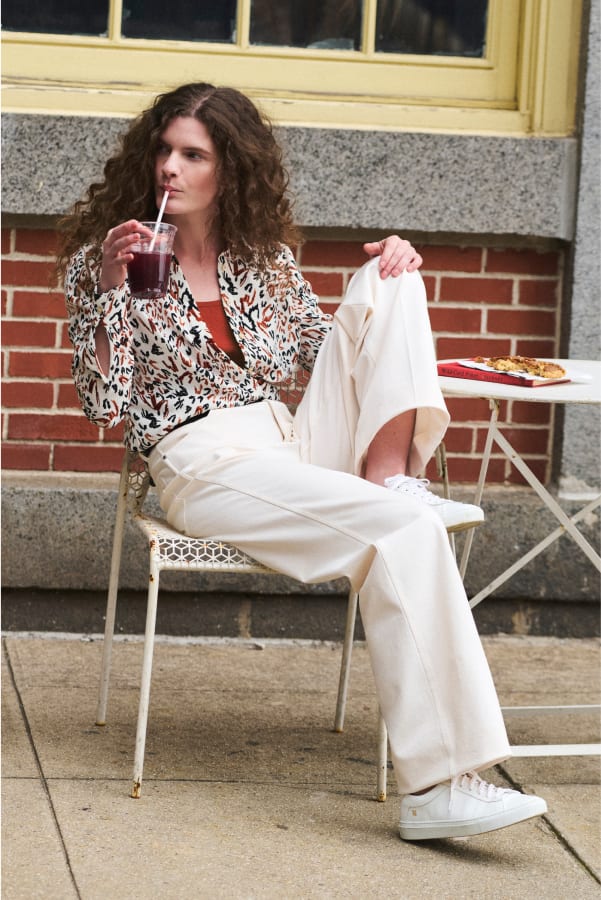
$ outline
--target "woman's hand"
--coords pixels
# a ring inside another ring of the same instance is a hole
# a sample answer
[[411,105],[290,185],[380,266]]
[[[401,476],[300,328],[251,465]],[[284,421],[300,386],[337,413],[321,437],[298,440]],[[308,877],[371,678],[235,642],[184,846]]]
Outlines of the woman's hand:
[[127,277],[127,263],[134,259],[130,249],[137,239],[140,233],[149,230],[142,227],[138,221],[130,220],[109,230],[102,245],[102,260],[100,278],[100,288],[103,292],[122,285]]
[[380,256],[379,267],[380,277],[385,278],[391,275],[395,276],[400,275],[403,271],[412,272],[417,270],[423,263],[422,257],[413,247],[409,241],[403,239],[396,235],[391,235],[380,241],[363,244],[363,250],[371,257]]

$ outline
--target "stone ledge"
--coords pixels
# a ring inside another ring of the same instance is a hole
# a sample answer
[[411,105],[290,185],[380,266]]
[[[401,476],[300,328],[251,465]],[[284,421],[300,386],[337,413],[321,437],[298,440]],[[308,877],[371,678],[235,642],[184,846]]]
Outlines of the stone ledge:
[[[2,579],[3,587],[66,591],[103,591],[107,588],[118,480],[115,474],[100,475],[6,472],[2,492],[3,539]],[[529,489],[493,487],[486,490],[483,504],[488,521],[476,534],[466,578],[467,593],[472,596],[515,559],[544,538],[555,526],[556,522]],[[494,598],[543,602],[599,602],[599,573],[569,538],[563,536],[495,592]],[[206,574],[170,572],[163,574],[161,583],[165,591],[225,592],[278,595],[340,595],[346,589],[344,580],[318,585],[302,585],[284,576]],[[124,590],[145,591],[147,582],[147,556],[143,537],[130,521],[126,528],[120,585]],[[587,538],[599,547],[599,517],[592,512],[582,526]],[[452,495],[457,499],[470,500],[474,489],[457,486]],[[578,501],[560,500],[569,515],[584,505]],[[149,495],[149,510],[160,513],[155,495]],[[457,536],[457,549],[460,554],[463,536]]]
[[[486,135],[378,131],[290,126],[276,128],[290,172],[297,222],[303,227],[460,234],[512,235],[565,240],[573,238],[574,197],[577,162],[577,141],[572,138],[545,138]],[[87,117],[7,113],[3,118],[2,139],[3,192],[1,209],[5,215],[61,216],[102,174],[104,164],[130,120],[122,118],[93,116]]]

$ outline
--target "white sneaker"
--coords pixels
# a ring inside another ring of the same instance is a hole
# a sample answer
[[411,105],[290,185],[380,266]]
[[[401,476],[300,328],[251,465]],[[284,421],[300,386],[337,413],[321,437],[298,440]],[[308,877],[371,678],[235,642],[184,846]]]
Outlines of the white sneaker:
[[451,500],[440,497],[428,490],[429,479],[420,479],[400,474],[385,479],[385,485],[388,489],[412,496],[431,506],[442,520],[448,532],[457,532],[481,524],[484,520],[484,513],[480,507]]
[[525,795],[514,790],[499,788],[483,780],[474,771],[455,778],[449,783],[439,785],[422,795],[407,795],[402,798],[399,831],[400,837],[405,840],[419,840],[465,836],[479,834],[508,826],[545,813],[547,809],[545,801],[534,795]]

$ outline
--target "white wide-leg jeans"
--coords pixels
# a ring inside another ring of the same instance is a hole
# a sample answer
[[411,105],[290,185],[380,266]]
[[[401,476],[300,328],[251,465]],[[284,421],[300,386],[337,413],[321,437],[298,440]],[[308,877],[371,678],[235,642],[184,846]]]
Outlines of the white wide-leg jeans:
[[449,419],[439,388],[423,283],[418,272],[381,280],[374,260],[356,273],[318,357],[307,391],[294,419],[284,404],[274,401],[217,411],[164,437],[150,454],[149,468],[169,523],[192,536],[211,536],[231,543],[263,563],[304,583],[319,582],[346,576],[360,595],[360,606],[380,707],[387,726],[399,793],[414,792],[472,769],[484,769],[510,756],[506,733],[493,682],[443,524],[429,506],[357,477],[370,442],[382,425],[405,410],[418,410],[410,462],[411,474],[420,473],[443,435]]

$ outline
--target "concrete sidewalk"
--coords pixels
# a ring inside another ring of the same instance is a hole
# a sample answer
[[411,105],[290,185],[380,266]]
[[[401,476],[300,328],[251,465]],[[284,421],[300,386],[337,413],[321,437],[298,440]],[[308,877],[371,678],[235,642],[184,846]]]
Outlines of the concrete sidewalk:
[[[599,758],[515,758],[487,776],[545,796],[550,810],[546,817],[478,837],[410,844],[397,838],[398,800],[390,771],[388,802],[374,803],[376,703],[365,646],[355,647],[345,733],[332,733],[340,646],[302,642],[157,641],[142,799],[129,799],[142,645],[137,639],[116,642],[107,727],[94,726],[101,641],[75,636],[5,636],[3,663],[3,791],[2,900],[178,898],[241,898],[477,898],[599,898],[601,891]],[[599,641],[500,636],[483,638],[503,705],[599,703]],[[509,721],[512,743],[599,741],[599,716],[588,714],[579,717],[537,716]]]

